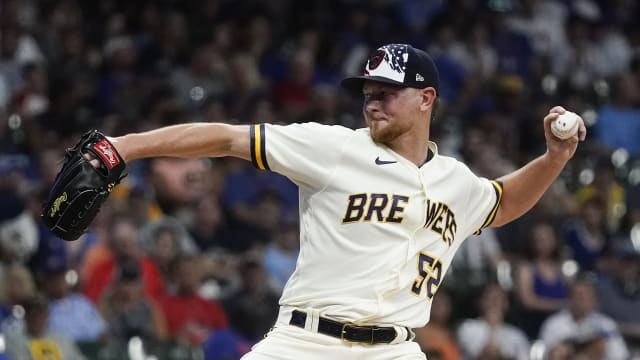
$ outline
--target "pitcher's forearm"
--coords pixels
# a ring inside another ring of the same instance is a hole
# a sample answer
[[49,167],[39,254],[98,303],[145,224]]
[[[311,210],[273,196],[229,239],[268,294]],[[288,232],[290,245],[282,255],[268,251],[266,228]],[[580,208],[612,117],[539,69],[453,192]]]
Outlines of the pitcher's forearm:
[[492,226],[498,226],[503,225],[521,216],[531,209],[539,200],[560,174],[567,161],[562,159],[554,159],[549,153],[545,153],[519,169],[498,179],[503,182],[503,195],[499,211]]
[[112,138],[111,140],[123,158],[127,161],[144,158],[157,157],[209,157],[232,156],[250,160],[249,127],[217,123],[188,123],[160,128],[140,133],[134,133]]

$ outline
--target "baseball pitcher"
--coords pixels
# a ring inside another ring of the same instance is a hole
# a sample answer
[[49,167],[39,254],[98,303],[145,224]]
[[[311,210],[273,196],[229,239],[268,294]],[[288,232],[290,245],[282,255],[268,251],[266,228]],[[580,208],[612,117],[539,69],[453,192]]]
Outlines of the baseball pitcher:
[[[273,330],[242,359],[249,360],[278,359],[426,359],[413,337],[412,329],[428,323],[431,303],[456,252],[465,238],[489,226],[500,226],[518,218],[535,204],[560,173],[587,133],[581,118],[578,133],[564,141],[551,134],[550,124],[566,110],[555,106],[543,120],[548,151],[515,172],[493,180],[477,177],[461,162],[439,154],[436,144],[429,141],[430,123],[440,84],[436,66],[427,53],[406,44],[389,44],[376,49],[367,62],[363,75],[342,80],[343,87],[364,97],[363,116],[367,126],[357,130],[311,123],[282,126],[268,124],[234,125],[207,123],[188,123],[107,139],[113,157],[102,156],[101,148],[89,145],[85,155],[95,167],[110,170],[109,159],[125,162],[157,156],[188,157],[211,157],[232,156],[251,161],[257,169],[283,174],[299,186],[300,251],[297,267],[283,291],[279,315]],[[57,199],[55,214],[72,214],[59,199],[66,183],[57,181],[51,194],[52,204]],[[117,172],[105,186],[120,178]],[[53,218],[51,227],[64,219]],[[45,216],[52,211],[45,207]]]

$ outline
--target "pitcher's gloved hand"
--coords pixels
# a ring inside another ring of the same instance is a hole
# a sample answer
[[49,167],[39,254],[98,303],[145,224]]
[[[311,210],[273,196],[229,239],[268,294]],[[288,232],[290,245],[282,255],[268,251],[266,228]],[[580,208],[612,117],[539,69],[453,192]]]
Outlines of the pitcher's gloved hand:
[[66,150],[63,166],[57,175],[48,197],[43,206],[42,217],[44,222],[55,235],[67,241],[75,240],[83,234],[97,214],[101,206],[115,186],[126,176],[124,172],[126,164],[113,145],[103,134],[96,130],[91,130],[83,135],[77,144],[72,148]]

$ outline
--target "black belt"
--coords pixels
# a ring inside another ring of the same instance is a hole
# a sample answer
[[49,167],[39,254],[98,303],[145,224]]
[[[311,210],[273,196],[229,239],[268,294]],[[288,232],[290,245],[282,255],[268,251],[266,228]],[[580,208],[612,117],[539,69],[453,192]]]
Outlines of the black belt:
[[[397,334],[396,330],[392,327],[360,326],[347,323],[343,323],[326,318],[320,317],[318,323],[318,332],[327,335],[351,342],[356,342],[372,344],[385,343],[390,343],[396,338]],[[289,324],[303,328],[305,328],[307,317],[307,313],[293,309]],[[407,330],[407,341],[410,336],[410,331]]]

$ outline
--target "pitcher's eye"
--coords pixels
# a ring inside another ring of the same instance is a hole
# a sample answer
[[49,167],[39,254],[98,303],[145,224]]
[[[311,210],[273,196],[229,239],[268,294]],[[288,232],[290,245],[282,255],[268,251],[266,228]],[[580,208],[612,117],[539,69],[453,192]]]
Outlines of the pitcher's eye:
[[389,92],[385,91],[375,91],[377,92],[364,93],[364,99],[368,101],[379,100],[384,100],[389,94]]

